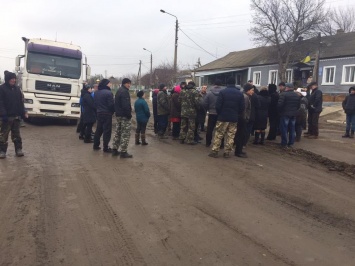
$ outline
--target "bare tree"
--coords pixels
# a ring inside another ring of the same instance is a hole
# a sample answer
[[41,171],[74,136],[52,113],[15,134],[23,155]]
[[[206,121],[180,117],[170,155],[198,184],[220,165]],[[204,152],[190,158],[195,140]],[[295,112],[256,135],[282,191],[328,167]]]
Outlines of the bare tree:
[[342,8],[339,7],[338,9],[329,9],[327,18],[324,24],[320,26],[320,31],[325,35],[333,35],[337,33],[337,30],[341,30],[345,32],[350,32],[355,31],[355,9],[350,7]]
[[307,38],[315,36],[317,31],[319,31],[319,25],[324,23],[326,15],[324,8],[325,0],[251,0],[251,9],[254,11],[252,25],[250,32],[254,37],[253,39],[256,44],[261,46],[270,45],[275,46],[278,60],[279,69],[278,73],[281,80],[285,80],[285,73],[298,38],[301,36]]

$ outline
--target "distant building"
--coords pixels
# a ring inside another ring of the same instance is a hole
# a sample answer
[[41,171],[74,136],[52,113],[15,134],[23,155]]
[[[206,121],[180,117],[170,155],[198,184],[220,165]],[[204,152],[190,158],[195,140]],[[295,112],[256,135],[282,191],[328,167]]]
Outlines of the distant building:
[[[350,86],[355,85],[355,32],[345,33],[339,31],[336,35],[321,37],[320,54],[319,73],[313,73],[316,54],[319,46],[319,42],[317,38],[305,40],[300,38],[290,59],[290,63],[287,69],[285,82],[291,82],[298,86],[306,86],[313,76],[318,74],[318,83],[323,92],[328,93],[347,93]],[[231,76],[235,77],[238,85],[243,85],[249,80],[253,80],[254,85],[258,87],[267,85],[271,83],[275,84],[279,83],[277,56],[275,46],[265,46],[242,51],[232,52],[222,58],[216,60],[196,69],[194,74],[199,84],[213,84],[214,80],[219,79],[225,83],[226,79]],[[309,54],[311,61],[304,63],[300,63]]]

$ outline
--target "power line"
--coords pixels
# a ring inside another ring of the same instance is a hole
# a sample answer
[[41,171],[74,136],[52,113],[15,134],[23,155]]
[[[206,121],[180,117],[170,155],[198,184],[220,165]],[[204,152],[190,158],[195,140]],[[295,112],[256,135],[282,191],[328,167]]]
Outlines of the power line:
[[193,40],[179,27],[180,31],[189,39],[196,45],[204,51],[215,58],[216,58],[218,57],[214,55],[206,50],[198,44]]

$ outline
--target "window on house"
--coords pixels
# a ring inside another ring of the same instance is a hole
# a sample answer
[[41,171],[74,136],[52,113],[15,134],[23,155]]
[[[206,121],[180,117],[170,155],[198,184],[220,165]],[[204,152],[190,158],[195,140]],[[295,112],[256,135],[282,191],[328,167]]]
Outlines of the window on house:
[[343,74],[342,83],[347,84],[354,84],[355,82],[355,65],[344,65],[343,68]]
[[269,84],[277,84],[277,79],[278,71],[276,70],[270,70],[269,73]]
[[253,84],[256,86],[260,86],[261,74],[261,73],[259,70],[258,72],[254,72],[253,75]]
[[323,77],[322,84],[325,85],[334,85],[335,81],[335,72],[336,68],[335,66],[331,66],[329,67],[324,67],[323,72]]
[[286,83],[292,83],[293,81],[293,73],[292,69],[288,69],[287,71],[286,69],[285,77]]

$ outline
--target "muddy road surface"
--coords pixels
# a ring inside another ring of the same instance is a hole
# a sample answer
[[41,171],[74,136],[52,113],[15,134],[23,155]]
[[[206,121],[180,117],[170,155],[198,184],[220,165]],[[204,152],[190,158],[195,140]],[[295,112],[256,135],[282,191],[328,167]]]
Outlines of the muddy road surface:
[[92,144],[85,144],[78,140],[74,127],[53,123],[43,125],[29,124],[22,129],[25,157],[16,159],[11,143],[6,160],[0,160],[0,265],[211,265],[355,265],[355,185],[352,173],[345,173],[336,168],[332,169],[309,156],[303,156],[301,152],[286,152],[269,143],[263,147],[247,146],[248,160],[235,157],[227,159],[207,157],[209,150],[203,145],[192,146],[182,145],[172,140],[157,141],[150,133],[147,138],[149,146],[136,146],[133,142],[133,131],[129,151],[134,155],[133,159],[114,158],[100,151],[92,151]]

